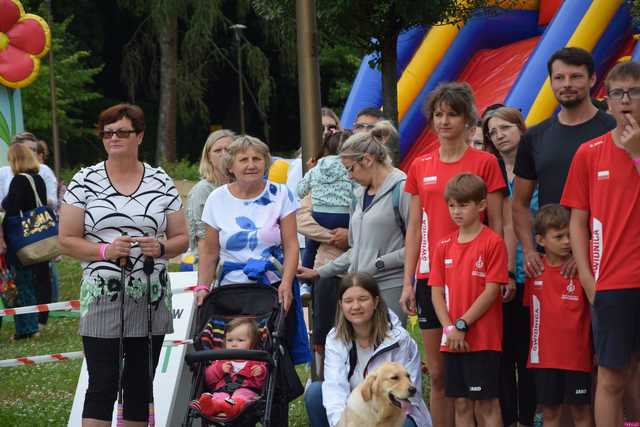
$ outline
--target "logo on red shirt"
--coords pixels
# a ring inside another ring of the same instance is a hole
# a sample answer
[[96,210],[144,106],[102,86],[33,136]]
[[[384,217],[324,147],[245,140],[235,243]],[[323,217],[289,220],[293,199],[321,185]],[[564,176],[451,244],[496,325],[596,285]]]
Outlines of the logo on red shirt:
[[425,176],[423,179],[423,183],[426,185],[432,185],[437,183],[438,177],[436,176]]
[[561,295],[561,299],[563,300],[578,301],[579,297],[574,293],[576,289],[576,287],[572,279],[570,279],[567,285],[565,290],[566,292]]
[[473,270],[472,271],[471,275],[473,276],[482,277],[486,277],[486,273],[483,271],[484,264],[482,256],[480,255],[474,265],[475,269]]
[[608,180],[610,176],[610,174],[609,170],[605,170],[601,171],[598,171],[597,174],[597,180],[600,181],[604,180]]

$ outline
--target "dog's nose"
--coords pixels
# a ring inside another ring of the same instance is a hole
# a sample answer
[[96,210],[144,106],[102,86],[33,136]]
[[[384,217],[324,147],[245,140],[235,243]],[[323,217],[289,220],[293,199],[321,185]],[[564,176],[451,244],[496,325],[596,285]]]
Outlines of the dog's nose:
[[409,394],[412,398],[415,395],[417,390],[416,387],[412,386],[411,385],[408,389]]

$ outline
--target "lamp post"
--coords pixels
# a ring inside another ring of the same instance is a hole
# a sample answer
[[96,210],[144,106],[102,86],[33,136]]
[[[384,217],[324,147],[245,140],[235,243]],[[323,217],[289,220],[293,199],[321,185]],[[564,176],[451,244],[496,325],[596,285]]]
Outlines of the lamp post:
[[321,137],[322,133],[321,124],[319,55],[315,0],[296,0],[297,49],[300,115],[302,150],[302,162],[305,173],[307,169],[307,163],[312,153],[316,153],[321,145]]
[[[59,177],[61,165],[60,150],[59,135],[57,115],[56,86],[54,68],[53,41],[48,53],[49,57],[49,74],[50,80],[51,102],[52,134],[52,138],[54,162],[54,171],[56,176]],[[46,0],[48,8],[48,16],[50,28],[53,30],[52,0]]]
[[241,53],[242,45],[242,31],[248,28],[244,25],[240,24],[236,24],[229,27],[233,30],[235,38],[237,50],[238,85],[239,102],[240,116],[240,126],[241,134],[245,134],[245,123],[244,106],[243,83],[242,55]]

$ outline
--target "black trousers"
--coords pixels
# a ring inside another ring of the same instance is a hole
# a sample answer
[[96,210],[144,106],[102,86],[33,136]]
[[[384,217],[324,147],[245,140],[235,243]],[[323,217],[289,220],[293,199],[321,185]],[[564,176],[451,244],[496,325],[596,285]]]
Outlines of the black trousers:
[[530,334],[529,313],[528,307],[523,307],[523,284],[518,284],[515,298],[508,303],[503,304],[503,344],[501,370],[500,402],[503,420],[503,424],[507,426],[517,422],[526,426],[532,426],[536,407],[535,385],[532,370],[526,368],[528,355]]
[[[36,298],[37,304],[48,304],[52,302],[52,294],[51,279],[49,267],[49,262],[43,262],[31,266],[34,278],[34,285],[36,292]],[[46,325],[48,321],[49,312],[40,312],[38,315],[38,320],[39,324]]]
[[[83,418],[111,421],[118,390],[119,346],[119,339],[82,337],[89,378],[89,383],[85,398],[83,412]],[[148,360],[148,346],[146,337],[125,338],[124,343],[125,359],[123,381],[123,395],[124,419],[131,421],[146,421],[148,417],[149,389]],[[153,370],[154,374],[158,363],[164,335],[154,335],[152,344],[153,350]]]

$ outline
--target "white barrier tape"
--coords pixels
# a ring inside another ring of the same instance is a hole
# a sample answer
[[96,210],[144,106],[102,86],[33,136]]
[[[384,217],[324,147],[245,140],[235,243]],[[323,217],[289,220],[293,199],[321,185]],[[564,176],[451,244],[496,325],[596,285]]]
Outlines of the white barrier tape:
[[183,345],[193,344],[193,340],[189,339],[185,340],[165,340],[163,343],[163,347],[171,347]]
[[4,316],[13,315],[18,315],[23,314],[45,312],[66,310],[79,309],[80,307],[80,300],[69,300],[71,301],[60,302],[54,303],[20,307],[16,308],[12,308],[4,309],[0,310],[0,317]]
[[61,361],[65,361],[75,359],[80,359],[84,357],[83,352],[79,351],[75,352],[62,353],[46,355],[22,357],[13,359],[0,360],[0,368],[7,367],[21,366]]
[[[85,356],[81,350],[76,352],[61,353],[46,355],[21,357],[13,359],[0,360],[0,368],[7,367],[21,366],[46,363],[58,361],[63,361],[82,358]],[[173,347],[183,345],[192,344],[194,340],[189,339],[185,340],[165,340],[163,343],[163,347]]]
[[[28,314],[33,313],[67,310],[76,310],[80,308],[80,300],[71,300],[67,301],[47,304],[44,304],[4,309],[0,310],[0,317],[12,315]],[[184,288],[176,289],[172,289],[173,294],[192,292],[196,285],[191,285]]]

